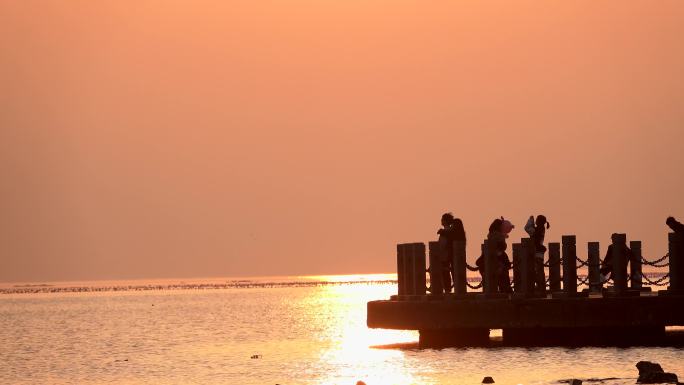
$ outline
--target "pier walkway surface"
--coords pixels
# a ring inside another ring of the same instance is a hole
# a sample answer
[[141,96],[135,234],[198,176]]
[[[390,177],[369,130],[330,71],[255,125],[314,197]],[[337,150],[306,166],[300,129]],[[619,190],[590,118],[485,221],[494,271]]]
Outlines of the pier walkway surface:
[[[619,256],[626,246],[626,235],[620,234],[612,243],[614,270],[610,281],[604,282],[599,274],[600,262],[598,242],[589,242],[587,261],[577,257],[574,236],[563,236],[562,244],[550,243],[547,267],[547,292],[542,294],[533,290],[533,247],[527,238],[513,245],[513,293],[498,293],[492,282],[493,258],[486,242],[482,247],[485,263],[483,279],[474,285],[466,274],[466,270],[477,270],[466,263],[464,242],[455,242],[451,274],[454,278],[453,291],[443,289],[439,246],[435,241],[428,244],[430,268],[426,270],[425,247],[421,242],[397,245],[398,293],[389,299],[369,302],[367,308],[367,327],[420,331],[420,346],[432,347],[488,344],[490,329],[501,329],[504,343],[522,345],[601,345],[658,344],[667,343],[666,326],[684,326],[684,246],[680,235],[673,233],[668,236],[669,253],[662,258],[650,261],[641,256],[641,242],[630,242],[630,248],[635,257],[629,264]],[[657,269],[667,268],[667,272],[642,274],[642,264]],[[578,276],[579,268],[586,268],[586,274]]]

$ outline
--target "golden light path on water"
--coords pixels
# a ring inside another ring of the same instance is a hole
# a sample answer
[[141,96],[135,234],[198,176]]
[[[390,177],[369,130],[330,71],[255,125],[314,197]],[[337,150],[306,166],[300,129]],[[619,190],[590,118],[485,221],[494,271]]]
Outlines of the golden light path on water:
[[414,384],[416,380],[408,368],[396,364],[401,361],[404,354],[402,350],[394,349],[380,349],[375,347],[403,342],[415,342],[417,338],[417,332],[369,329],[363,321],[365,317],[365,312],[359,311],[358,302],[371,298],[383,298],[387,291],[385,286],[356,286],[339,286],[326,288],[322,295],[334,298],[333,302],[337,304],[334,310],[339,316],[333,318],[335,324],[331,325],[330,330],[339,333],[331,338],[334,342],[330,349],[321,354],[321,361],[328,362],[339,368],[338,372],[330,374],[328,378],[322,379],[321,384],[338,384],[340,379],[358,377],[362,374],[366,381],[374,383],[390,383],[400,385]]
[[[360,379],[369,385],[393,385],[476,384],[485,376],[493,376],[498,384],[556,384],[567,378],[599,379],[594,384],[633,384],[636,379],[635,362],[645,359],[657,361],[667,370],[684,376],[684,350],[678,347],[590,348],[517,348],[505,347],[481,348],[417,349],[418,332],[370,329],[366,325],[366,302],[386,298],[397,292],[392,275],[353,275],[343,276],[186,279],[182,280],[93,282],[68,283],[68,292],[52,292],[0,294],[0,383],[17,384],[51,383],[112,384],[208,384],[355,385]],[[105,285],[108,290],[92,292]]]

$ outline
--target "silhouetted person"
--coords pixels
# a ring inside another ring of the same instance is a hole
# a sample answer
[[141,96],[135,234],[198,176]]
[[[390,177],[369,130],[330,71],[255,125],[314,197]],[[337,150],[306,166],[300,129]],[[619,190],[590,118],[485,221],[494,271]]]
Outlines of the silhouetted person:
[[545,231],[550,228],[550,224],[544,215],[538,215],[535,220],[533,216],[530,217],[525,227],[526,232],[529,234],[533,242],[535,248],[535,252],[533,265],[534,269],[534,291],[544,294],[546,291],[546,282],[544,268],[544,255],[547,249],[544,245]]
[[667,218],[666,223],[674,232],[680,234],[684,234],[684,224],[681,223],[677,221],[674,217],[671,216]]
[[446,293],[450,293],[452,286],[452,277],[453,271],[452,267],[453,255],[453,243],[455,235],[455,230],[454,225],[455,219],[452,213],[444,213],[441,219],[442,228],[437,231],[439,236],[438,241],[440,248],[440,261],[442,269],[442,281],[445,294]]
[[453,226],[454,232],[454,240],[457,241],[461,241],[466,242],[466,234],[464,228],[463,221],[459,218],[454,218],[454,222]]
[[[608,248],[604,259],[601,264],[600,272],[600,276],[601,282],[605,282],[609,278],[608,274],[612,275],[614,270],[613,259],[613,250],[614,246],[613,244],[615,241],[617,234],[613,233],[611,236],[612,243]],[[625,269],[625,274],[626,276],[628,263],[632,263],[636,260],[630,248],[625,245],[622,249],[622,252],[620,253],[620,257],[623,261],[623,266]]]
[[[497,291],[504,293],[511,293],[512,289],[509,276],[509,271],[511,267],[511,263],[506,252],[507,247],[506,240],[507,234],[501,229],[504,224],[504,218],[500,219],[495,219],[490,225],[487,237],[488,243],[495,254],[494,260],[495,262],[494,267],[495,271],[494,276],[496,281]],[[485,256],[481,255],[476,262],[483,280],[485,279],[485,264],[484,260]],[[506,230],[510,231],[513,227],[509,221],[506,226]]]

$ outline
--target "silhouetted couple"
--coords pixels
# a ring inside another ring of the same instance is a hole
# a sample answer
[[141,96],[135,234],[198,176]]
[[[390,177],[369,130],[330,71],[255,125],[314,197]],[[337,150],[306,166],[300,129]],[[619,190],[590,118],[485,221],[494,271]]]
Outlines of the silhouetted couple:
[[[489,250],[495,253],[494,260],[494,274],[497,291],[503,293],[512,293],[512,289],[511,285],[509,272],[512,266],[509,258],[506,252],[507,248],[506,238],[515,226],[510,222],[502,217],[496,219],[490,224],[487,239]],[[485,257],[487,250],[483,250],[483,254],[477,259],[476,264],[483,279],[485,279]]]
[[440,251],[440,259],[442,274],[442,285],[445,293],[450,293],[452,288],[453,274],[453,262],[454,252],[453,245],[454,241],[466,241],[466,237],[463,223],[460,218],[455,218],[452,213],[446,213],[442,215],[441,222],[442,227],[437,232],[439,236],[438,240]]

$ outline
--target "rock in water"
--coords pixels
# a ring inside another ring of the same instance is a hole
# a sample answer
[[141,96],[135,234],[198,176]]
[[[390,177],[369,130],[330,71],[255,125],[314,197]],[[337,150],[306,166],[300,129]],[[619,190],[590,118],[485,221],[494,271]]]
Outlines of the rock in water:
[[659,372],[651,372],[639,376],[637,383],[648,384],[654,384],[671,383],[678,384],[678,379],[677,375],[673,373]]
[[641,361],[636,364],[636,366],[639,371],[639,376],[636,383],[650,384],[667,383],[678,383],[678,379],[676,374],[672,373],[666,373],[659,364],[647,361]]
[[641,375],[645,373],[654,372],[664,372],[664,371],[661,366],[657,363],[655,363],[647,361],[639,361],[636,365],[636,366],[639,371],[639,375]]
[[569,385],[582,385],[582,380],[576,379],[572,379],[569,381]]
[[487,376],[483,378],[482,383],[485,384],[490,384],[495,383],[495,382],[492,377],[488,376]]

